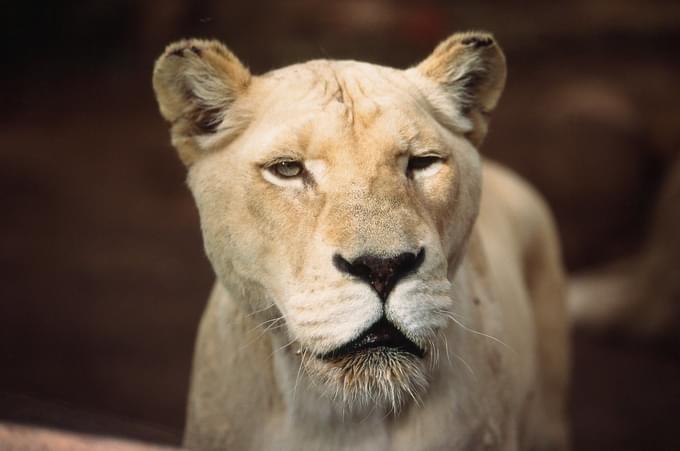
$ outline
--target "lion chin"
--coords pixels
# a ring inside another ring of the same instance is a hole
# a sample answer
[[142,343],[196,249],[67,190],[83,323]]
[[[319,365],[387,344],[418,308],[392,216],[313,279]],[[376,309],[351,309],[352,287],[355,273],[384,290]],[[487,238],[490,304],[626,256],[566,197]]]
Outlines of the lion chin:
[[311,355],[307,359],[308,352],[303,352],[302,364],[306,373],[323,388],[322,392],[345,409],[353,413],[371,409],[379,409],[389,413],[398,413],[407,401],[411,400],[418,404],[428,385],[426,367],[426,351],[408,338],[391,323],[383,317],[352,341],[322,355]]
[[359,413],[366,410],[379,410],[396,414],[409,400],[420,404],[420,398],[428,386],[426,367],[422,359],[408,352],[381,347],[357,352],[332,360],[323,360],[316,357],[303,358],[304,369],[311,378],[321,384],[323,393],[330,397],[344,409],[352,413]]

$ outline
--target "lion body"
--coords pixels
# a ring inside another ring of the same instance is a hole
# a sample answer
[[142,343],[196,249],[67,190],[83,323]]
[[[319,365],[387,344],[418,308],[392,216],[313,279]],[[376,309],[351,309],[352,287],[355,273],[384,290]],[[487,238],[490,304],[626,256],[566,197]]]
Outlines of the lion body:
[[451,36],[417,67],[404,71],[352,61],[312,61],[253,77],[228,50],[216,42],[186,41],[171,45],[155,66],[154,83],[162,114],[172,123],[173,142],[188,169],[188,183],[198,207],[206,252],[218,277],[198,332],[184,444],[195,450],[566,450],[567,440],[564,405],[568,371],[567,327],[559,249],[550,214],[538,195],[510,171],[481,160],[476,149],[486,133],[488,113],[495,107],[505,80],[505,59],[489,34],[465,33]]

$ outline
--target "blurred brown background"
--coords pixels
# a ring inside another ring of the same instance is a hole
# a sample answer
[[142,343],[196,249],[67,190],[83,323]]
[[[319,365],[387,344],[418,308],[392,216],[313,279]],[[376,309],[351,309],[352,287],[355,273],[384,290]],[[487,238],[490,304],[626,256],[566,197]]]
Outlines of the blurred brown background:
[[[168,132],[158,113],[150,84],[152,63],[169,41],[186,36],[215,37],[224,41],[256,73],[310,58],[353,58],[405,68],[425,57],[438,41],[454,31],[479,27],[495,32],[509,60],[509,81],[482,153],[503,162],[531,180],[548,199],[557,216],[569,271],[584,271],[636,252],[645,238],[656,199],[680,147],[680,2],[644,0],[547,2],[349,0],[340,2],[303,0],[275,1],[104,0],[95,2],[13,2],[3,6],[3,88],[0,92],[0,200],[3,206],[0,239],[0,419],[129,437],[169,444],[180,442],[194,334],[213,276],[202,249],[197,214],[183,181],[184,171],[169,144]],[[680,340],[671,336],[645,340],[576,331],[572,412],[575,450],[680,450]]]

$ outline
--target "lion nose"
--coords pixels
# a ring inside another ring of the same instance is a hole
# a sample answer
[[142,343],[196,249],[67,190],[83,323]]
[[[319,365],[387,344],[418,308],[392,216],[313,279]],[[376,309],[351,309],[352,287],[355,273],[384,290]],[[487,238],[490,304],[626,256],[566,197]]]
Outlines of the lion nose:
[[369,255],[360,256],[350,262],[337,253],[333,257],[333,263],[340,271],[357,277],[370,285],[384,303],[398,281],[407,275],[416,271],[425,259],[425,249],[421,248],[417,254],[406,252],[393,257],[385,258]]

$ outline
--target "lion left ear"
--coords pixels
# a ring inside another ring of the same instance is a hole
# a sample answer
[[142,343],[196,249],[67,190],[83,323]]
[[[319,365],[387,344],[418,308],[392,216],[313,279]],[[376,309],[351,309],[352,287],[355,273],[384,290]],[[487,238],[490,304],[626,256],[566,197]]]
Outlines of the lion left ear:
[[468,119],[466,135],[476,147],[482,142],[486,134],[489,115],[496,106],[503,90],[506,78],[506,67],[505,56],[492,35],[484,32],[465,32],[454,34],[437,46],[431,55],[413,69],[426,78],[433,81],[442,88],[455,111],[455,115]]

